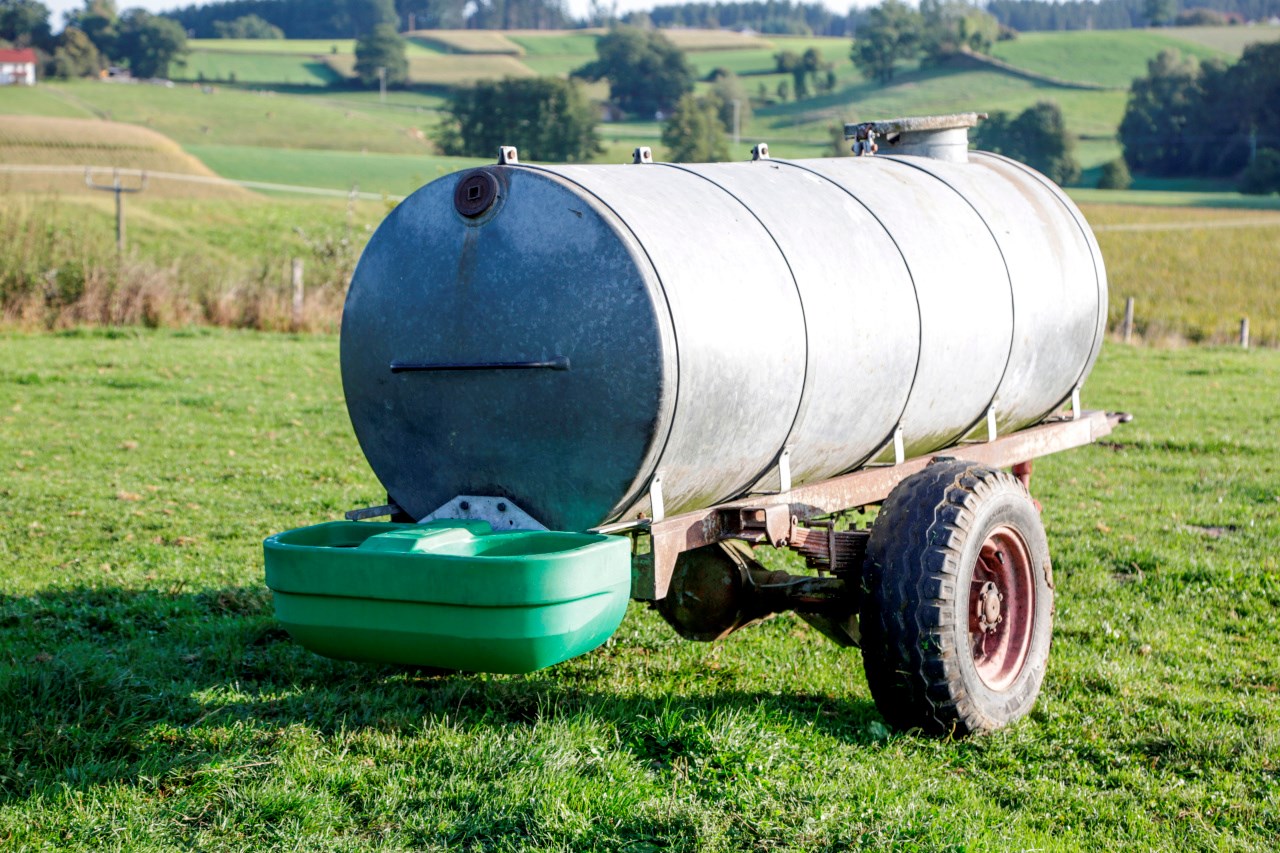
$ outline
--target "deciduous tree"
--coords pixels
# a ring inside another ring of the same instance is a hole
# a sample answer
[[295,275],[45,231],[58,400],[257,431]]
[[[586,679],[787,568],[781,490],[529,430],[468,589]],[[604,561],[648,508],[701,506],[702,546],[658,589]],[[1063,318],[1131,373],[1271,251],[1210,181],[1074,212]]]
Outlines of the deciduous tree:
[[138,78],[163,78],[168,76],[171,64],[181,61],[187,52],[186,34],[178,23],[170,19],[153,15],[141,9],[130,9],[119,19],[119,34],[115,44],[116,55],[128,62],[131,73]]
[[611,99],[622,111],[649,118],[660,111],[668,111],[687,93],[692,91],[695,78],[683,52],[661,32],[655,30],[645,31],[630,27],[617,27],[596,41],[597,59],[573,71],[573,76],[592,81],[605,79],[609,81]]
[[668,160],[686,163],[726,161],[729,155],[724,129],[719,119],[719,104],[716,98],[700,98],[691,93],[683,96],[662,129],[662,140],[668,151]]
[[396,31],[393,25],[379,24],[370,32],[358,40],[355,46],[355,63],[354,70],[360,82],[366,86],[380,86],[380,68],[385,70],[387,86],[402,86],[408,81],[408,65],[405,41]]
[[96,75],[101,69],[104,63],[100,52],[82,31],[74,27],[66,27],[60,35],[53,59],[53,75],[67,79]]
[[120,59],[116,49],[118,18],[117,8],[114,0],[85,0],[83,8],[67,14],[67,25],[81,29],[103,56],[113,60]]
[[892,80],[898,63],[912,59],[918,54],[922,23],[920,13],[899,0],[885,0],[882,4],[869,10],[864,23],[859,26],[855,34],[851,56],[854,64],[867,76],[885,85]]
[[280,39],[286,37],[283,30],[255,14],[247,14],[228,21],[218,21],[214,23],[214,29],[219,38],[230,39]]
[[53,41],[49,22],[50,10],[43,4],[34,0],[0,0],[0,39],[19,47],[35,47],[48,51],[52,46]]
[[484,81],[456,93],[448,110],[449,117],[436,136],[446,154],[461,156],[494,156],[502,144],[519,147],[522,158],[555,162],[572,162],[586,160],[601,149],[593,111],[577,83],[551,77],[536,78],[509,78],[499,81]]
[[1081,168],[1073,155],[1074,141],[1067,131],[1060,107],[1052,102],[1039,102],[1011,119],[1008,113],[996,112],[976,128],[975,143],[978,148],[1003,154],[1031,166],[1061,185],[1071,184],[1079,179]]

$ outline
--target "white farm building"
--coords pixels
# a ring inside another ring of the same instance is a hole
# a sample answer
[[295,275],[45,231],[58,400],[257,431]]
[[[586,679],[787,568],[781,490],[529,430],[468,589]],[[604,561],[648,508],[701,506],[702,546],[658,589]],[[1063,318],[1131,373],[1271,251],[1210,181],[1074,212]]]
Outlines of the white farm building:
[[36,85],[36,55],[32,49],[0,49],[0,85]]

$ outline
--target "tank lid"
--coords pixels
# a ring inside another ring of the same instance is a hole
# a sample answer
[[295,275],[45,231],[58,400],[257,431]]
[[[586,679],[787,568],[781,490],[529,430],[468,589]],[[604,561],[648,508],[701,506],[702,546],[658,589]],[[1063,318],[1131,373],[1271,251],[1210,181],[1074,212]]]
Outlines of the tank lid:
[[967,162],[968,138],[967,130],[988,117],[986,113],[969,112],[943,115],[907,117],[876,121],[845,124],[845,139],[867,140],[871,144],[879,140],[889,147],[883,153],[928,157],[953,162]]

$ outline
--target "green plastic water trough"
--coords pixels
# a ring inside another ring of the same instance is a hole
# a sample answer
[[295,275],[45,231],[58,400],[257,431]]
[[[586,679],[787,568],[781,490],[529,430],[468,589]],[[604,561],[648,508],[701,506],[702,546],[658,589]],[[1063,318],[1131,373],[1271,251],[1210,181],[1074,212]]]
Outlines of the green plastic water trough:
[[283,532],[264,540],[267,585],[272,591],[277,617],[297,643],[319,654],[340,659],[430,666],[458,670],[509,673],[531,672],[585,653],[605,642],[616,630],[625,614],[630,592],[630,542],[624,537],[547,531],[493,532],[487,522],[450,521],[421,524],[333,522]]

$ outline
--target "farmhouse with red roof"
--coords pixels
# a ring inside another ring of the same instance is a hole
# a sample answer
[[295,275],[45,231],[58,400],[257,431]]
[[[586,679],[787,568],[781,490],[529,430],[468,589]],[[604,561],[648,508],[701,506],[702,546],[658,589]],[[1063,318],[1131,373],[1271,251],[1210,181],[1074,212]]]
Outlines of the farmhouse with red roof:
[[34,50],[27,48],[25,49],[0,49],[0,85],[36,85],[36,75],[35,68],[37,59]]

